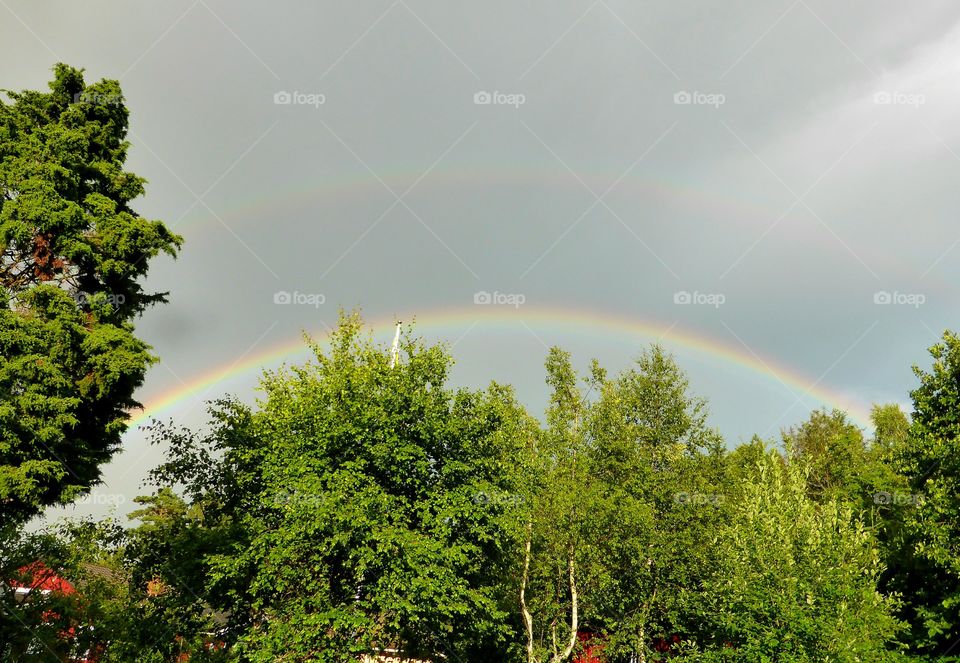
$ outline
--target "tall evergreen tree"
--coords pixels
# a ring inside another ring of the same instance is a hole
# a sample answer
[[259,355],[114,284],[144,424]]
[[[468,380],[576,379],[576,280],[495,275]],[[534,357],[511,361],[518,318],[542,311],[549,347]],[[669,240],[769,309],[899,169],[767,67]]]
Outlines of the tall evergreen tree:
[[153,358],[147,345],[134,335],[132,319],[150,305],[163,300],[163,294],[144,293],[140,283],[152,258],[163,252],[174,256],[182,241],[160,222],[143,219],[130,207],[144,191],[144,180],[126,170],[128,114],[118,82],[107,80],[86,86],[81,71],[58,63],[48,91],[5,92],[9,100],[0,102],[0,526],[21,523],[47,505],[67,503],[99,480],[101,466],[117,451],[131,409],[138,405],[133,396]]

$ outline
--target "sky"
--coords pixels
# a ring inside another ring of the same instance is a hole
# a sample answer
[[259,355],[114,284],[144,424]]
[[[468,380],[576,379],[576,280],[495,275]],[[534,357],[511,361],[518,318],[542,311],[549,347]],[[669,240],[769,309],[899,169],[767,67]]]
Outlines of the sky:
[[456,358],[452,384],[483,388],[491,379],[512,384],[533,413],[546,405],[543,364],[547,346],[562,345],[583,368],[594,356],[614,372],[627,367],[645,347],[658,342],[674,354],[730,446],[760,435],[771,440],[819,407],[843,407],[868,432],[871,403],[909,403],[913,372],[944,329],[958,328],[960,165],[960,6],[953,2],[778,0],[677,1],[565,0],[467,3],[388,0],[361,2],[114,1],[0,0],[0,88],[44,89],[58,60],[85,69],[87,81],[119,79],[131,114],[129,169],[150,180],[137,212],[165,222],[186,241],[179,259],[157,258],[146,287],[170,293],[170,303],[145,312],[136,328],[160,358],[137,396],[145,405],[93,494],[66,515],[127,512],[163,449],[150,445],[140,425],[155,417],[196,428],[204,426],[204,401],[229,393],[253,403],[259,371],[307,360],[302,334],[323,339],[342,308],[360,310],[386,344],[398,319],[431,341],[446,341]]

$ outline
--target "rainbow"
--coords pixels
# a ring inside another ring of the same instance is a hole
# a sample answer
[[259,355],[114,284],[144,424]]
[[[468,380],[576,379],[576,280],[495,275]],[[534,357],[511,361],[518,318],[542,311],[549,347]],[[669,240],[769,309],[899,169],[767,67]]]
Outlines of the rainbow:
[[[282,184],[270,188],[271,194],[224,205],[221,216],[261,219],[275,215],[278,207],[293,208],[316,199],[342,199],[357,198],[368,199],[373,195],[382,194],[388,202],[391,195],[384,186],[365,169],[354,174],[338,174],[325,178],[313,178],[294,185]],[[714,210],[719,208],[729,211],[733,220],[752,219],[756,223],[769,223],[784,211],[773,201],[762,205],[721,191],[645,176],[628,176],[617,188],[622,191],[630,189],[651,197],[670,198],[679,201],[692,210]],[[547,169],[505,171],[500,163],[482,167],[472,167],[461,170],[439,170],[431,173],[413,190],[430,189],[464,190],[492,186],[522,188],[527,194],[540,188],[569,188],[575,185],[589,195],[558,163],[556,172]],[[419,172],[400,169],[382,172],[382,181],[399,195],[420,176]],[[595,191],[602,192],[621,175],[611,169],[609,173],[583,172],[580,178]],[[200,213],[194,218],[199,222],[208,221],[211,227],[216,227],[212,215]],[[186,223],[188,219],[182,219],[179,225]]]
[[[414,330],[418,335],[427,332],[454,340],[472,328],[477,331],[510,329],[525,333],[535,331],[547,344],[554,344],[557,332],[596,335],[598,331],[606,334],[641,340],[643,345],[657,341],[669,349],[673,346],[694,351],[715,360],[742,368],[775,382],[786,384],[800,396],[806,395],[829,407],[844,410],[855,423],[867,429],[872,428],[868,407],[769,357],[762,357],[744,348],[734,339],[729,343],[672,325],[632,318],[607,312],[526,306],[521,308],[486,306],[446,308],[364,322],[366,326],[376,332],[393,329],[396,320],[415,320]],[[195,377],[189,382],[150,400],[129,422],[131,428],[170,410],[188,399],[202,398],[219,383],[285,363],[309,353],[301,336],[260,351],[234,363],[213,368]],[[326,338],[330,332],[325,331],[311,336],[318,340]]]
[[[681,205],[690,215],[707,215],[723,209],[727,216],[727,224],[735,224],[747,231],[764,230],[784,212],[784,204],[775,199],[756,201],[708,186],[703,182],[684,182],[645,175],[629,175],[619,185],[616,191],[628,191],[652,200],[670,200]],[[313,175],[311,179],[293,184],[282,183],[267,187],[271,194],[225,204],[221,217],[240,223],[275,217],[279,210],[292,211],[319,200],[335,201],[364,200],[382,194],[387,205],[391,195],[379,180],[364,169],[353,173],[335,173],[327,177]],[[559,164],[553,169],[536,166],[505,171],[501,162],[430,172],[414,190],[442,190],[461,191],[492,186],[503,188],[520,187],[528,196],[539,189],[569,189],[571,185],[589,195]],[[901,282],[911,282],[927,268],[907,265],[884,254],[867,255],[868,263],[874,266],[882,263],[884,271]],[[596,192],[603,191],[622,174],[613,167],[580,169],[580,179]],[[380,172],[382,182],[399,194],[419,178],[423,173],[404,167]],[[213,215],[198,207],[195,213],[167,225],[179,233],[184,226],[218,228]],[[806,234],[804,240],[814,243],[826,252],[845,252],[840,244],[823,233]],[[955,293],[957,288],[934,273],[925,278],[925,288]]]

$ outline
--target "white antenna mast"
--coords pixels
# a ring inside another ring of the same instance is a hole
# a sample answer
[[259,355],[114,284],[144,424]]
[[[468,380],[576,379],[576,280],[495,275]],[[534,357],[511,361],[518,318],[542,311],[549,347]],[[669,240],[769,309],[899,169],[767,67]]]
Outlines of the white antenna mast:
[[399,358],[399,341],[401,329],[401,322],[398,321],[396,327],[395,335],[393,340],[391,352],[391,356],[390,369],[394,368]]

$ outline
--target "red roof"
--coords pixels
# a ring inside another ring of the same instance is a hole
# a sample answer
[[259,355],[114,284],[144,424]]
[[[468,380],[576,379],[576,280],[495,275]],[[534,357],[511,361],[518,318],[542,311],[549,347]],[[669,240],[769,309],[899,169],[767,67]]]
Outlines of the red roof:
[[17,570],[20,579],[12,579],[8,582],[11,587],[19,589],[47,591],[63,595],[72,595],[76,593],[75,586],[39,561],[24,566]]

